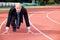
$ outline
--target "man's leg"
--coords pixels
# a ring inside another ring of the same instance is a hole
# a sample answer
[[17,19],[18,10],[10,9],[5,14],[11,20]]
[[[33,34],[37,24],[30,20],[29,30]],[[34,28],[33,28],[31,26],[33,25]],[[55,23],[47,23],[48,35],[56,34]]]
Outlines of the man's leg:
[[17,29],[19,29],[21,25],[21,21],[20,23],[17,27]]
[[16,22],[16,28],[19,29],[21,24],[21,22],[18,23],[17,19]]
[[16,32],[16,27],[15,20],[14,16],[11,21],[12,29],[13,27],[13,32]]
[[13,32],[17,31],[16,30],[16,26],[15,23],[11,22],[12,28],[13,28]]

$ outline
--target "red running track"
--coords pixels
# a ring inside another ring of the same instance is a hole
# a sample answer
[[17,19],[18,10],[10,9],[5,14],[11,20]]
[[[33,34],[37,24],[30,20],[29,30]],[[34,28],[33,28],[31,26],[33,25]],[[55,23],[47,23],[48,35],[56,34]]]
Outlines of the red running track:
[[[29,14],[28,13],[29,17],[31,26],[31,30],[33,33],[32,34],[28,33],[27,34],[27,30],[25,24],[25,20],[23,24],[21,24],[21,28],[18,30],[16,31],[18,32],[12,32],[12,28],[10,26],[9,34],[7,34],[1,35],[1,32],[2,34],[5,30],[6,21],[2,26],[2,30],[0,30],[0,40],[60,40],[60,8],[59,10],[56,6],[55,8],[37,8],[27,9]],[[9,12],[6,11],[2,11],[4,12],[0,12],[0,26],[7,17],[7,13]]]

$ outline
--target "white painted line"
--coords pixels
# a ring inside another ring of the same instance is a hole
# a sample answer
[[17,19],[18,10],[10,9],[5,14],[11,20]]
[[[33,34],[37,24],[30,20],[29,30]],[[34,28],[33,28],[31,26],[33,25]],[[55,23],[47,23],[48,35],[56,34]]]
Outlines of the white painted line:
[[0,31],[2,27],[5,22],[6,22],[7,18],[2,22],[2,24],[0,26]]
[[60,24],[59,22],[54,20],[55,19],[50,18],[49,15],[51,13],[47,13],[46,16],[49,20],[55,23]]
[[[36,25],[35,27],[30,20],[29,20],[30,23],[32,27],[45,37],[49,39],[49,40],[53,40],[53,39],[41,31],[37,28],[36,29]],[[29,19],[31,18],[31,16],[35,15],[33,14],[29,16]]]
[[34,14],[37,13],[35,14],[41,13],[39,14],[43,13],[46,13],[46,11],[39,11],[35,12],[37,11],[33,11],[31,12],[27,12],[30,13]]

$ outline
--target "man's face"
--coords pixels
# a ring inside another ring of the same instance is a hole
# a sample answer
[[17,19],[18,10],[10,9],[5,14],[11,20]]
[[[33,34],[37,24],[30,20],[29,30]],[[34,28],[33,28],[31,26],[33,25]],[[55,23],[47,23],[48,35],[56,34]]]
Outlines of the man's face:
[[15,7],[16,11],[16,12],[20,12],[21,10],[21,6],[17,6]]

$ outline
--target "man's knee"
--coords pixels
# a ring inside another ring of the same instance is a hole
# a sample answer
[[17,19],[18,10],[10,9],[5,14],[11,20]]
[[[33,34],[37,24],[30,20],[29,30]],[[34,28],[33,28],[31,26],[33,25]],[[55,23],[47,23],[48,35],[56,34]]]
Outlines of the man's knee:
[[15,22],[11,22],[11,25],[14,26],[15,26]]

